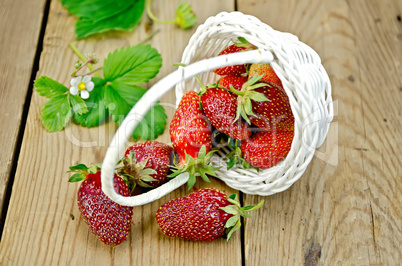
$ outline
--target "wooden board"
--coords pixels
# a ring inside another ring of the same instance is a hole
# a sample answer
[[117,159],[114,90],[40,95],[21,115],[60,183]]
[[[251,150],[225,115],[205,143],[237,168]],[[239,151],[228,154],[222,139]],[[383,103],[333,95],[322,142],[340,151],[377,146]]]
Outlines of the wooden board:
[[[290,1],[267,1],[263,3],[245,0],[238,3],[239,10],[256,16],[276,29],[293,33],[319,53],[331,80],[336,111],[327,141],[319,151],[302,177],[288,191],[266,198],[265,206],[256,219],[248,219],[245,234],[245,265],[262,265],[268,261],[273,265],[289,264],[294,265],[336,265],[398,265],[402,260],[401,248],[402,244],[402,214],[401,205],[402,179],[401,124],[402,44],[400,15],[402,11],[401,2],[396,0],[378,1]],[[245,203],[257,202],[261,197],[245,196]]]
[[[0,264],[9,265],[152,265],[224,264],[241,265],[241,238],[239,233],[228,243],[223,239],[207,244],[167,238],[160,233],[154,216],[160,205],[170,199],[189,194],[187,188],[183,187],[151,204],[135,208],[132,229],[127,241],[115,248],[109,248],[98,240],[90,231],[80,216],[76,202],[76,195],[79,184],[69,184],[64,174],[71,164],[101,162],[107,147],[116,129],[115,125],[109,122],[97,128],[83,128],[70,123],[64,131],[48,134],[41,124],[40,111],[46,100],[34,92],[28,118],[12,194],[0,249]],[[108,53],[123,46],[133,45],[145,39],[147,35],[160,28],[160,32],[150,42],[163,56],[163,66],[157,78],[151,81],[150,85],[176,68],[172,65],[181,60],[181,53],[195,29],[184,31],[172,25],[151,24],[146,14],[134,31],[120,34],[114,33],[92,38],[78,42],[74,41],[74,20],[61,5],[59,1],[52,1],[44,41],[38,76],[46,75],[64,84],[69,84],[72,67],[77,58],[69,47],[69,42],[73,41],[82,53],[95,51],[100,58],[104,58]],[[234,10],[233,1],[220,1],[219,5],[215,5],[215,1],[191,1],[201,23],[208,17],[224,10]],[[169,19],[174,13],[179,1],[153,1],[153,12],[163,19]],[[173,91],[161,100],[170,118],[173,116],[175,97]],[[211,184],[199,183],[197,187],[210,186],[222,189],[226,194],[235,192],[219,181],[215,181]],[[158,140],[169,142],[168,130]],[[205,9],[205,4],[211,8]]]
[[[21,125],[26,122],[22,120],[24,105],[28,91],[33,85],[29,84],[34,63],[34,59],[38,42],[46,0],[34,0],[30,1],[18,0],[5,0],[0,2],[0,59],[1,57],[0,71],[2,75],[0,86],[0,119],[2,122],[2,127],[0,131],[0,146],[2,150],[0,157],[0,209],[2,211],[13,163],[19,133]],[[3,218],[0,213],[1,224],[3,222]]]
[[[332,82],[335,115],[327,140],[318,151],[305,173],[293,186],[284,192],[268,197],[243,195],[244,204],[254,204],[264,199],[264,206],[245,221],[244,240],[238,231],[228,243],[223,238],[210,243],[196,243],[169,238],[162,235],[153,217],[160,205],[171,199],[189,194],[184,186],[153,203],[134,208],[132,230],[127,241],[116,247],[110,248],[101,243],[90,231],[80,216],[75,198],[79,184],[69,184],[64,174],[71,164],[101,162],[116,128],[115,124],[108,121],[102,126],[90,129],[71,124],[63,131],[49,134],[41,125],[40,110],[46,99],[33,92],[27,121],[19,121],[31,71],[45,2],[37,0],[24,3],[20,0],[12,2],[6,0],[1,3],[1,55],[0,68],[5,77],[0,85],[0,99],[8,112],[1,112],[7,128],[1,131],[3,152],[1,168],[10,171],[15,145],[8,140],[17,138],[19,125],[26,125],[12,192],[0,247],[0,265],[302,265],[398,265],[402,260],[402,211],[401,207],[402,155],[401,109],[402,105],[402,2],[398,0],[342,0],[338,1],[286,0],[257,1],[253,0],[191,1],[201,23],[208,17],[222,11],[238,10],[256,16],[276,29],[293,33],[319,53]],[[160,73],[147,87],[174,70],[173,64],[180,61],[182,51],[195,29],[184,31],[173,26],[151,23],[145,13],[140,24],[131,32],[107,34],[75,42],[74,27],[75,19],[61,6],[60,1],[55,0],[51,2],[37,78],[44,74],[68,86],[73,63],[78,59],[68,45],[72,40],[82,53],[95,51],[101,60],[116,48],[139,43],[156,30],[161,30],[149,43],[160,52],[164,60]],[[179,1],[154,0],[152,7],[155,14],[163,19],[170,19]],[[175,96],[172,91],[160,100],[171,120],[174,110]],[[236,192],[215,179],[212,184],[198,183],[196,187],[216,187],[227,193]],[[169,143],[167,131],[158,140]],[[10,172],[7,172],[3,184],[0,178],[0,189],[4,188]],[[26,36],[26,42],[20,42],[21,36]]]

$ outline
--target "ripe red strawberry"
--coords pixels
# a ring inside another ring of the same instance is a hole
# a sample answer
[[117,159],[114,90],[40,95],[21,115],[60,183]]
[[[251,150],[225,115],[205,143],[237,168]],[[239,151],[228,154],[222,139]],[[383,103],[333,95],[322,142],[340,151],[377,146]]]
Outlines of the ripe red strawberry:
[[257,133],[247,140],[242,142],[240,147],[244,158],[248,163],[255,167],[257,167],[262,169],[271,167],[275,165],[287,155],[290,150],[294,134],[294,131],[282,132],[273,132],[263,131]]
[[202,111],[200,107],[199,98],[198,94],[194,91],[190,91],[184,95],[180,102],[178,107],[176,110],[170,125],[170,135],[173,147],[179,156],[180,164],[186,164],[186,154],[187,154],[196,159],[202,146],[206,146],[206,153],[210,150],[212,145],[211,138],[211,127]]
[[[246,65],[242,64],[244,65],[236,65],[224,67],[213,70],[213,72],[217,74],[222,76],[226,75],[239,76],[247,72]],[[232,53],[236,53],[238,52],[247,50],[247,48],[245,47],[240,47],[235,45],[237,44],[234,44],[229,46],[219,53],[219,55],[223,55]]]
[[248,79],[247,77],[229,76],[224,76],[219,79],[218,84],[226,89],[230,91],[231,90],[230,85],[232,85],[235,90],[241,91],[243,85]]
[[217,190],[211,189],[200,189],[185,197],[174,199],[162,205],[156,213],[156,220],[162,232],[167,236],[196,241],[212,241],[224,235],[226,228],[231,228],[226,238],[229,240],[231,234],[241,226],[240,220],[240,216],[246,217],[250,217],[246,212],[252,211],[261,207],[264,201],[262,201],[256,206],[248,206],[241,208],[235,194],[228,197],[223,193]]
[[271,65],[264,63],[261,63],[257,64],[251,64],[249,71],[248,77],[251,78],[254,74],[260,75],[264,75],[261,79],[260,81],[266,81],[264,82],[272,83],[280,87],[283,87],[281,80],[279,78],[271,66]]
[[269,131],[289,131],[294,132],[294,117],[290,106],[289,99],[283,88],[279,87],[274,84],[269,82],[269,86],[262,87],[254,89],[255,91],[263,94],[270,101],[256,101],[252,100],[252,109],[255,116],[249,116],[252,123],[262,129]]
[[[237,105],[238,103],[237,117],[241,116],[245,120],[266,131],[294,131],[294,118],[290,106],[289,99],[283,88],[276,85],[269,81],[259,82],[263,75],[255,75],[250,78],[240,87],[242,80],[236,78],[235,83],[236,87],[229,83],[230,91],[237,95]],[[226,82],[224,79],[224,86]]]
[[118,172],[120,175],[124,175],[125,177],[129,177],[127,181],[134,182],[133,187],[130,189],[133,190],[136,184],[142,187],[152,187],[154,188],[159,186],[166,181],[169,170],[169,165],[172,165],[173,160],[173,148],[166,144],[156,141],[148,141],[141,143],[137,143],[128,148],[122,161],[124,165]]
[[186,172],[190,173],[188,184],[190,189],[196,182],[195,173],[199,173],[205,181],[210,182],[206,174],[215,176],[214,171],[219,168],[209,166],[209,160],[211,156],[212,138],[211,126],[201,109],[198,94],[194,91],[190,91],[183,96],[170,124],[170,135],[173,147],[177,153],[180,161],[173,172],[169,177],[174,177],[181,173]]
[[[95,166],[89,168],[81,164],[76,166],[70,167],[71,172],[78,172],[72,176],[69,181],[74,182],[84,180],[81,184],[77,194],[77,203],[82,217],[89,227],[92,232],[104,243],[111,246],[119,245],[121,243],[126,239],[129,232],[133,213],[133,208],[119,205],[105,195],[101,188],[101,171]],[[123,196],[130,196],[130,192],[125,182],[119,176],[115,175],[114,178],[114,186],[117,193]]]
[[213,126],[218,130],[236,139],[241,140],[249,138],[251,135],[251,131],[248,124],[241,120],[236,120],[237,108],[237,97],[233,94],[224,89],[220,88],[208,88],[203,91],[200,97],[202,106],[205,114]]
[[[239,37],[239,42],[237,42],[227,47],[222,51],[218,55],[223,55],[233,53],[235,53],[252,49],[255,49],[255,46],[249,43],[248,41],[241,37]],[[244,65],[235,65],[216,69],[212,72],[214,72],[219,75],[223,76],[227,75],[236,76],[241,76],[242,74],[247,72],[247,65],[242,64]]]

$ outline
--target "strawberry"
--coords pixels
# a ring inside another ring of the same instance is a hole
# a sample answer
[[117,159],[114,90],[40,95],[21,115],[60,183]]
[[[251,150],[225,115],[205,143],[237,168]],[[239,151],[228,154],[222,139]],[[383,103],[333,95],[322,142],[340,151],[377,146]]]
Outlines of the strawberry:
[[257,133],[247,140],[242,142],[240,148],[244,158],[251,165],[262,169],[271,167],[275,165],[287,155],[290,150],[294,134],[294,131],[282,132],[275,132],[263,131]]
[[254,74],[260,75],[264,75],[261,79],[260,81],[263,81],[268,83],[272,83],[279,87],[283,88],[282,82],[281,81],[273,69],[270,64],[264,63],[260,63],[256,64],[251,64],[249,71],[248,77],[251,78]]
[[218,84],[228,90],[230,90],[230,84],[236,90],[241,91],[243,85],[248,79],[247,77],[229,76],[224,76],[219,79]]
[[209,180],[205,173],[215,176],[214,172],[217,168],[208,166],[211,155],[210,151],[212,146],[211,133],[211,126],[201,109],[198,94],[194,91],[188,91],[182,98],[170,124],[170,135],[172,144],[174,149],[178,155],[180,160],[177,166],[174,167],[173,174],[169,175],[169,177],[174,177],[181,173],[186,172],[190,173],[188,184],[190,189],[195,183],[195,173],[199,173],[204,180],[209,182]]
[[250,78],[239,88],[241,81],[234,86],[229,83],[230,91],[237,95],[238,110],[236,120],[241,116],[245,120],[266,131],[293,131],[294,127],[294,118],[290,106],[289,99],[283,88],[280,87],[269,81],[261,82],[257,83],[264,75],[255,75]]
[[283,88],[279,87],[272,83],[268,83],[272,86],[261,87],[254,90],[262,94],[271,101],[256,101],[252,100],[252,105],[253,111],[255,115],[250,117],[250,121],[255,125],[262,129],[270,131],[294,131],[294,117],[290,106],[289,99]]
[[128,178],[128,182],[134,183],[130,190],[133,190],[137,184],[142,187],[154,188],[159,186],[166,181],[169,170],[169,165],[171,165],[173,160],[173,148],[166,144],[156,141],[148,141],[141,143],[137,143],[128,148],[122,161],[124,165],[118,172],[119,174]]
[[[83,180],[79,188],[77,195],[77,204],[82,217],[93,233],[104,243],[111,246],[119,245],[121,243],[126,239],[129,232],[133,213],[133,207],[122,206],[112,201],[109,197],[105,195],[101,188],[101,173],[99,168],[93,165],[89,168],[82,164],[70,167],[70,172],[75,172],[77,173],[70,177],[70,182],[75,182]],[[122,196],[130,196],[130,191],[123,179],[116,175],[114,175],[114,183],[115,191]]]
[[223,236],[227,228],[230,230],[227,236],[228,241],[233,232],[241,227],[240,216],[247,217],[252,217],[245,212],[248,212],[260,208],[264,201],[255,206],[248,206],[241,208],[240,204],[236,199],[235,193],[229,197],[220,191],[212,189],[199,189],[187,196],[171,200],[161,206],[156,213],[156,220],[162,232],[169,237],[173,237],[195,241],[211,241]]
[[249,138],[251,134],[251,131],[248,124],[241,120],[235,121],[237,112],[237,97],[233,94],[224,89],[220,88],[205,88],[201,91],[201,95],[200,97],[202,106],[205,114],[213,126],[218,130],[232,137],[233,138],[241,140]]
[[[223,55],[228,54],[235,53],[252,49],[256,48],[255,47],[244,39],[240,37],[238,42],[231,45],[227,47],[219,53],[219,55]],[[244,65],[236,65],[219,68],[214,70],[213,72],[219,75],[223,76],[227,75],[236,76],[240,76],[245,73],[247,72],[247,65],[242,64]]]
[[178,107],[176,110],[170,125],[170,135],[173,147],[179,156],[180,164],[185,164],[186,154],[187,154],[194,158],[197,158],[201,147],[205,145],[207,153],[211,148],[212,144],[211,139],[211,127],[200,108],[199,97],[195,91],[190,91],[184,95],[180,102]]

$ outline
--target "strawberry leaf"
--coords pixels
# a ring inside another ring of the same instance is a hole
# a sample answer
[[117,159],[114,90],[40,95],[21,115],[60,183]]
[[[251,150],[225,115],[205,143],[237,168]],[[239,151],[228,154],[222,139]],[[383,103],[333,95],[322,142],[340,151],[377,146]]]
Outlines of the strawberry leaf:
[[60,96],[64,94],[68,91],[68,88],[56,81],[50,78],[45,76],[42,76],[35,80],[34,87],[35,85],[36,90],[39,94],[40,95],[44,97],[51,98],[56,96]]
[[238,208],[234,205],[227,205],[229,206],[221,207],[219,208],[223,210],[226,212],[226,213],[234,215],[238,215],[239,213],[239,208]]
[[88,110],[87,106],[85,102],[80,96],[76,95],[71,95],[71,93],[69,97],[71,107],[73,112],[79,115],[82,115],[88,112]]
[[262,93],[261,93],[254,91],[250,91],[250,92],[249,96],[251,100],[258,101],[256,102],[271,101]]
[[104,76],[106,81],[123,83],[129,85],[139,85],[147,82],[154,77],[158,73],[162,63],[162,59],[157,50],[148,45],[137,44],[139,45],[124,47],[109,54],[107,58],[104,61],[104,68],[103,66]]
[[[132,86],[117,82],[115,82],[107,86],[105,94],[105,103],[109,112],[112,116],[113,121],[120,125],[128,113],[146,91],[147,90],[137,86]],[[167,116],[163,107],[157,103],[145,116],[141,118],[141,121],[134,131],[132,135],[135,140],[140,138],[148,140],[154,139],[164,132]]]
[[113,0],[115,1],[101,0],[61,0],[63,6],[67,8],[69,13],[71,13],[78,17],[85,17],[93,19],[100,19],[112,16],[124,11],[126,9],[132,4],[132,1],[119,1]]
[[42,123],[49,132],[53,132],[62,130],[70,119],[72,115],[72,113],[68,97],[70,95],[66,94],[65,95],[55,96],[45,103],[41,111],[41,115]]
[[[162,59],[157,50],[148,45],[140,45],[124,47],[109,54],[105,60],[103,69],[104,73],[106,86],[105,90],[104,99],[107,108],[112,117],[113,121],[120,125],[130,110],[145,93],[147,90],[140,87],[137,85],[147,82],[158,73],[162,63]],[[141,120],[132,135],[135,140],[140,138],[148,140],[154,139],[164,132],[166,124],[167,116],[164,109],[160,104],[156,103],[145,116],[140,118]]]
[[78,182],[83,180],[84,178],[85,180],[85,175],[78,173],[76,173],[69,178],[69,182],[73,183],[74,182]]
[[236,226],[234,225],[238,222],[239,218],[236,216],[232,216],[232,217],[228,219],[225,225],[225,228],[232,228],[230,227]]
[[113,30],[128,30],[133,29],[136,24],[138,24],[143,12],[145,4],[145,0],[88,0],[84,1],[74,0],[61,0],[63,5],[68,9],[68,11],[78,18],[78,19],[75,25],[75,31],[78,40],[92,35]]
[[249,205],[242,208],[244,212],[245,211],[252,211],[258,209],[263,205],[264,201],[263,199],[261,202],[260,202],[256,205]]
[[196,181],[196,178],[193,172],[192,174],[190,170],[190,173],[189,178],[187,183],[189,191],[193,186],[194,186]]
[[87,171],[88,169],[88,167],[84,164],[77,164],[79,165],[71,166],[69,167],[70,171]]
[[228,242],[230,238],[233,233],[241,227],[241,223],[239,219],[238,219],[236,224],[231,228],[227,235],[227,240]]

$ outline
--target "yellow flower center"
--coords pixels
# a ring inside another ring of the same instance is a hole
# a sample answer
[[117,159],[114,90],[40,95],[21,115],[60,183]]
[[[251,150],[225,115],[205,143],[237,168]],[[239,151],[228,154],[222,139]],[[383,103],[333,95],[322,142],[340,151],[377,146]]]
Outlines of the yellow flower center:
[[84,82],[80,82],[78,85],[78,89],[81,91],[86,89],[86,84]]

